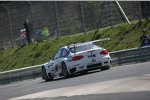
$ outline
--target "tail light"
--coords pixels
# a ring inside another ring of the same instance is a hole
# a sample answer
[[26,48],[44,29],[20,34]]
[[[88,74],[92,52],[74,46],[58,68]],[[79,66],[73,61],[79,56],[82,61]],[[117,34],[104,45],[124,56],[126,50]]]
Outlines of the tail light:
[[106,50],[102,50],[100,53],[100,54],[105,55],[109,54],[108,53],[108,51]]
[[72,61],[75,61],[80,60],[84,58],[84,56],[76,56],[72,58]]

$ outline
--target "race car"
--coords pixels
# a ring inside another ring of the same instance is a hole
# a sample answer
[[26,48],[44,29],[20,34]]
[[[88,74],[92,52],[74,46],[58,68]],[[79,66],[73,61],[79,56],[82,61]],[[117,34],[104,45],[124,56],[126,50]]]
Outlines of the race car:
[[95,42],[107,40],[109,40],[109,38],[106,38],[98,40],[82,43],[79,43],[66,46],[59,48],[55,55],[53,57],[47,64],[43,65],[41,71],[42,69],[42,78],[46,81],[47,81],[63,77],[67,77],[73,74],[78,73],[86,73],[90,70],[97,69],[106,70],[110,68],[111,66],[111,58],[108,51],[105,49],[101,47],[96,45]]

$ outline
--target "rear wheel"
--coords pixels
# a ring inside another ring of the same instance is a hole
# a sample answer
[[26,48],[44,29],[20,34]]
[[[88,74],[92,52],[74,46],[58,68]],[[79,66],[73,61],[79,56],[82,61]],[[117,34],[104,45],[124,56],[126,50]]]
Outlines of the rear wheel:
[[63,62],[61,66],[62,66],[62,73],[64,77],[65,75],[66,79],[69,75],[66,64]]
[[50,79],[47,75],[46,69],[43,67],[42,68],[42,78],[46,81],[54,80],[53,79],[52,75]]
[[84,75],[88,73],[88,70],[85,70],[80,73]]
[[110,66],[104,66],[100,68],[101,70],[102,71],[110,69]]

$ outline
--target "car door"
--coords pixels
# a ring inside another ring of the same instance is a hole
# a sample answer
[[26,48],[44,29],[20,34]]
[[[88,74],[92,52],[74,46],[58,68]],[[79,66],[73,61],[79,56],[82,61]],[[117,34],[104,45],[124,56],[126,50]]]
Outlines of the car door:
[[[62,62],[65,62],[66,65],[67,63],[66,64],[67,56],[68,56],[70,52],[64,48],[63,47],[60,59],[62,65]],[[63,73],[62,70],[62,66],[60,66],[61,68],[61,73]]]
[[52,68],[51,69],[51,73],[54,77],[58,77],[60,72],[61,72],[61,57],[62,49],[59,49],[53,58],[52,62],[53,64]]

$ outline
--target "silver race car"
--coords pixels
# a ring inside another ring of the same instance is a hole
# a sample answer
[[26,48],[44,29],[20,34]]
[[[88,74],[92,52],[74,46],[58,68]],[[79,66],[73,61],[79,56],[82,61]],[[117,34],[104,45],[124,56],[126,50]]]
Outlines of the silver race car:
[[77,73],[86,73],[90,70],[97,69],[106,70],[110,68],[111,66],[111,58],[108,51],[105,49],[94,44],[96,42],[100,41],[109,40],[109,38],[104,38],[106,39],[95,40],[97,41],[92,41],[84,43],[80,43],[74,44],[67,46],[62,47],[58,49],[58,50],[52,59],[46,64],[42,66],[42,78],[46,81],[47,81],[62,77],[67,77],[70,75]]

